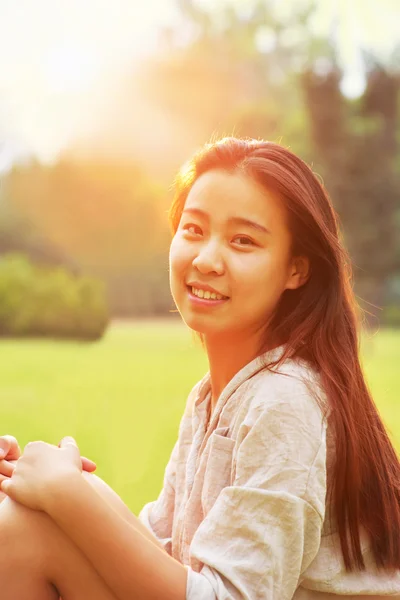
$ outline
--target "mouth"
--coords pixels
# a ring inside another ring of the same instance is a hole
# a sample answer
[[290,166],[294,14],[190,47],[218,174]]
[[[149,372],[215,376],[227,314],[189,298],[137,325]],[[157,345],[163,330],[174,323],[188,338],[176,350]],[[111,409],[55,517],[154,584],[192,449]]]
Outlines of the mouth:
[[197,303],[214,305],[223,303],[230,299],[228,297],[213,291],[205,290],[191,286],[187,285],[188,290],[190,299]]

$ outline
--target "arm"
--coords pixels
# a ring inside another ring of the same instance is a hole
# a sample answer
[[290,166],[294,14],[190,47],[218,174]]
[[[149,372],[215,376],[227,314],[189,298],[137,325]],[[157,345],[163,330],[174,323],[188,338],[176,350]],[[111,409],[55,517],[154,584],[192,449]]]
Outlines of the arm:
[[45,510],[76,545],[81,549],[110,588],[118,600],[130,600],[134,598],[138,600],[158,600],[162,598],[166,600],[186,600],[186,590],[187,569],[156,545],[133,526],[129,524],[106,503],[78,471],[75,476],[65,480],[65,487],[58,485],[52,494],[48,494]]
[[[76,488],[65,492],[67,497],[59,501],[51,501],[52,506],[48,510],[53,519],[82,550],[119,600],[141,599],[146,600],[157,599],[186,600],[187,568],[170,556],[171,550],[172,527],[175,504],[176,470],[179,451],[179,438],[175,444],[165,470],[162,490],[157,500],[146,504],[142,509],[138,518],[132,514],[134,527],[127,527],[125,521],[121,522],[119,515],[111,513],[99,499],[85,489],[80,480]],[[196,389],[196,385],[189,396],[182,420],[190,418],[191,402]],[[71,528],[70,523],[85,523],[85,528]],[[103,552],[110,544],[112,539],[112,552]],[[97,525],[102,522],[101,531]],[[80,497],[81,501],[72,500]]]
[[[175,504],[176,471],[179,452],[179,438],[175,444],[165,470],[162,489],[157,500],[146,504],[142,509],[137,519],[131,512],[130,524],[135,527],[127,527],[125,521],[121,522],[119,515],[110,512],[102,503],[100,497],[96,498],[78,478],[76,488],[63,491],[57,489],[58,500],[49,496],[50,503],[46,511],[84,553],[117,597],[121,600],[161,598],[175,600],[186,600],[187,568],[170,556],[172,551],[171,544],[173,519]],[[112,557],[103,549],[110,545],[110,539],[113,546]],[[74,523],[79,523],[79,527],[70,527]],[[97,525],[102,522],[101,531]],[[187,418],[185,413],[183,419]]]
[[159,547],[164,550],[164,546],[157,538],[134,514],[115,491],[100,478],[95,475],[95,474],[83,472],[83,475],[93,488],[105,499],[107,503],[123,517],[126,521],[132,525],[143,535]]

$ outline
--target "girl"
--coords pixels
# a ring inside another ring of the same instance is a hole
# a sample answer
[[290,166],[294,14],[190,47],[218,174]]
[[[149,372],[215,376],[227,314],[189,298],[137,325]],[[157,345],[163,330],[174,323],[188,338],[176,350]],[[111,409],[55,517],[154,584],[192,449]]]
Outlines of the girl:
[[330,201],[318,179],[303,161],[281,146],[268,142],[227,138],[204,147],[178,176],[170,217],[174,235],[170,250],[170,282],[172,295],[185,323],[200,335],[209,359],[209,373],[192,389],[181,421],[179,435],[166,469],[163,489],[158,499],[144,507],[137,520],[113,492],[92,475],[83,473],[79,451],[72,437],[63,439],[60,449],[38,441],[27,446],[10,478],[5,478],[0,487],[8,497],[0,507],[1,551],[0,555],[1,600],[85,599],[242,600],[308,600],[346,596],[364,598],[400,595],[400,465],[366,385],[359,362],[356,308],[351,285],[349,260],[339,240],[337,219]]

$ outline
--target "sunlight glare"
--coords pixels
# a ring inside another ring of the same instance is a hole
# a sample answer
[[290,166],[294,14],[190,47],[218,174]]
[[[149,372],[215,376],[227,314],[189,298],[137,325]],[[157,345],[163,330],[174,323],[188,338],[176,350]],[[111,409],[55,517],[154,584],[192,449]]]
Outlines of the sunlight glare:
[[71,43],[53,47],[43,62],[43,69],[46,83],[49,91],[58,93],[67,92],[83,91],[91,87],[96,77],[100,74],[102,66],[98,56],[96,56],[89,48],[75,44]]

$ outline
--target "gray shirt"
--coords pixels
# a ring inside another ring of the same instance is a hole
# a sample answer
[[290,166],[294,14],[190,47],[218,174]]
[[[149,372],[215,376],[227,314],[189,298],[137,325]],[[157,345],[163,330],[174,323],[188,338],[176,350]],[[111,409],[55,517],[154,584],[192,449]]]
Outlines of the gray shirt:
[[332,599],[332,595],[372,599],[384,596],[400,596],[400,571],[390,573],[376,569],[365,532],[360,531],[366,571],[349,573],[345,571],[337,532],[330,507],[326,505],[334,447],[330,430],[326,399],[320,385],[318,375],[305,361],[287,359],[276,374],[263,368],[264,360],[274,360],[283,353],[283,345],[255,359],[234,376],[219,397],[207,430],[207,411],[211,398],[209,373],[191,390],[180,425],[178,438],[166,468],[163,488],[157,500],[144,506],[139,517],[164,546],[166,551],[188,568],[186,600],[303,600]]

